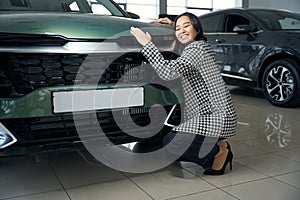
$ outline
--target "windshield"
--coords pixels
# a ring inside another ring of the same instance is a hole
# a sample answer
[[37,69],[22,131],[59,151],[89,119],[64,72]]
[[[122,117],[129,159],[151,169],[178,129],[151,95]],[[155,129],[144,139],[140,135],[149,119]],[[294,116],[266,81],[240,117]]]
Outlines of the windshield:
[[43,11],[68,12],[91,13],[101,15],[107,15],[120,16],[124,17],[124,15],[120,9],[112,2],[109,0],[0,0],[0,10],[3,11]]
[[300,14],[282,11],[272,11],[254,10],[250,10],[252,11],[248,11],[257,17],[261,19],[261,20],[269,29],[274,30],[300,30]]

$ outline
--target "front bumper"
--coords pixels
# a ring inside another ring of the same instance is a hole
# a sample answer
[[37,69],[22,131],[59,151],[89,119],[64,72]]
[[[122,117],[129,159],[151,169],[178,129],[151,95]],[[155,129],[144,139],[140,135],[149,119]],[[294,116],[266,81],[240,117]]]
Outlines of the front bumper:
[[[93,138],[97,132],[97,129],[100,125],[106,136],[116,143],[120,143],[129,142],[135,140],[144,134],[146,135],[151,132],[159,130],[156,127],[161,127],[160,131],[163,131],[165,118],[173,105],[179,103],[178,98],[180,91],[176,94],[172,91],[166,88],[158,87],[154,85],[141,83],[131,84],[113,85],[98,85],[97,90],[128,88],[143,88],[144,96],[144,104],[139,106],[109,108],[93,110],[84,110],[73,112],[64,112],[54,113],[53,93],[65,91],[91,91],[96,88],[84,86],[57,87],[41,88],[21,97],[9,98],[0,98],[0,122],[4,128],[1,128],[7,132],[5,135],[11,138],[9,142],[4,145],[0,146],[0,149],[5,148],[15,143],[19,145],[36,144],[63,141],[73,141],[81,139],[78,135],[76,130],[77,128],[89,130],[90,135],[86,135],[86,138]],[[122,126],[134,133],[133,137],[128,135],[116,124],[116,120],[120,122]],[[138,126],[129,127],[128,119],[131,118]],[[80,123],[74,124],[74,114],[80,117]],[[156,110],[154,116],[150,117],[149,112],[150,108]],[[155,126],[148,126],[152,120],[155,120]],[[158,104],[164,107],[165,113],[159,109]],[[178,119],[179,116],[173,116]],[[117,116],[118,119],[113,119]]]
[[[97,130],[97,125],[101,127],[107,136],[118,143],[130,140],[136,140],[140,135],[158,129],[149,125],[152,119],[156,119],[156,126],[163,127],[165,116],[155,104],[162,105],[167,113],[173,105],[178,103],[177,97],[169,90],[158,85],[165,85],[165,82],[159,79],[155,71],[148,65],[144,65],[145,60],[136,48],[127,48],[127,43],[120,45],[104,42],[97,43],[83,42],[70,42],[63,46],[57,45],[45,46],[41,45],[21,45],[17,46],[7,45],[0,48],[0,122],[18,142],[13,143],[19,145],[78,140],[77,127],[89,130],[87,138],[93,137]],[[143,104],[139,103],[134,106],[112,107],[89,107],[85,111],[85,105],[73,110],[71,102],[63,101],[64,96],[58,102],[53,98],[54,94],[59,92],[66,93],[74,91],[88,91],[121,88],[135,88],[143,88],[144,93]],[[114,117],[116,113],[122,124],[126,125],[127,129],[135,134],[131,138],[119,128]],[[177,56],[166,49],[165,56],[171,59]],[[128,126],[128,117],[132,119],[138,126]],[[75,126],[74,119],[74,114],[80,117],[80,123]],[[154,117],[150,117],[149,112],[154,107]],[[180,84],[171,84],[172,89]],[[120,78],[122,83],[119,83]]]

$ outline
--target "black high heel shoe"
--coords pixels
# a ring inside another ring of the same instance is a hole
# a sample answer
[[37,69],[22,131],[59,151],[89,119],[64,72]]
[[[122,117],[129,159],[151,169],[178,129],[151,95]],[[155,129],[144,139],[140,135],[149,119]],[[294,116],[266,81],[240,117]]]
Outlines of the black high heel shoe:
[[207,175],[220,175],[224,174],[227,164],[229,163],[230,169],[231,170],[232,170],[232,166],[233,154],[231,150],[230,146],[228,142],[226,142],[227,144],[226,148],[228,149],[228,155],[227,153],[226,159],[221,169],[219,170],[215,170],[211,168],[208,169],[204,171],[204,174]]

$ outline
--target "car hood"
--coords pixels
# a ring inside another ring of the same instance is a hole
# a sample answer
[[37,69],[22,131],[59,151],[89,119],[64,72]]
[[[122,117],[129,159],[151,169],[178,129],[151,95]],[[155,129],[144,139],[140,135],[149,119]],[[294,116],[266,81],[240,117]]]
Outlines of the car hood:
[[161,35],[172,34],[173,30],[165,28],[158,28],[162,27],[156,24],[146,23],[128,18],[111,16],[103,16],[90,14],[70,13],[53,13],[31,12],[26,13],[10,12],[0,13],[0,32],[3,33],[30,34],[36,34],[59,35],[71,39],[105,39],[109,38],[111,39],[116,38],[122,35],[123,36],[130,35],[129,30],[131,26],[141,27],[147,30],[150,34]]

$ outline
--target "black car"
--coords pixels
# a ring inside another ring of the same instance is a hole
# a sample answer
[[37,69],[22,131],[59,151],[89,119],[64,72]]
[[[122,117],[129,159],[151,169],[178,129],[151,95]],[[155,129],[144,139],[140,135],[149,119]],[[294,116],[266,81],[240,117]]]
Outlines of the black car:
[[300,104],[300,14],[290,12],[281,10],[259,9],[237,9],[228,9],[212,12],[199,17],[202,23],[205,34],[215,50],[217,59],[221,67],[222,74],[224,79],[228,84],[241,86],[261,88],[263,91],[268,101],[274,105],[282,107],[293,107]]

